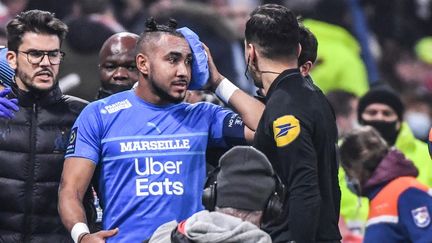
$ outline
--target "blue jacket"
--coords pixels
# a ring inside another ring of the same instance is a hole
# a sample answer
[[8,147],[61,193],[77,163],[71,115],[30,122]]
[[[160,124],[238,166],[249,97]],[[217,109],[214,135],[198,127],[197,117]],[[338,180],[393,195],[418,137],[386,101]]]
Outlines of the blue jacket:
[[367,222],[364,242],[396,243],[397,242],[431,242],[432,236],[432,227],[430,214],[432,211],[432,198],[429,193],[430,189],[416,180],[417,170],[410,160],[405,159],[404,155],[396,150],[391,150],[381,162],[373,173],[372,177],[368,180],[363,188],[365,193],[370,200],[368,221]]

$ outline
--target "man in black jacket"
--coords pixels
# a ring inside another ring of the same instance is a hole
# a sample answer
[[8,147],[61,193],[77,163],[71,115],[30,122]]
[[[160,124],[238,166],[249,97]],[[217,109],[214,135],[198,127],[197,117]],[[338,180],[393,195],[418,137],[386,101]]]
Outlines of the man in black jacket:
[[18,99],[19,109],[12,119],[0,118],[0,185],[0,242],[72,242],[71,237],[63,225],[57,211],[58,198],[57,193],[70,129],[76,118],[87,102],[77,98],[63,95],[58,86],[56,79],[64,53],[60,49],[67,32],[67,26],[51,13],[37,10],[31,10],[18,15],[8,23],[7,28],[8,50],[7,57],[9,64],[15,71],[15,82],[12,86],[12,91],[9,95]]
[[247,22],[245,34],[246,38],[245,52],[248,60],[248,69],[254,79],[255,85],[259,88],[263,88],[266,95],[266,108],[258,126],[255,136],[254,146],[266,154],[281,178],[287,189],[282,216],[283,221],[276,224],[267,225],[266,229],[270,234],[274,242],[339,242],[341,238],[338,228],[340,197],[337,175],[338,171],[337,152],[337,130],[334,116],[331,108],[324,95],[310,80],[303,77],[298,67],[298,57],[301,50],[299,43],[299,26],[295,15],[288,9],[280,5],[268,4],[259,7],[251,13],[251,17]]

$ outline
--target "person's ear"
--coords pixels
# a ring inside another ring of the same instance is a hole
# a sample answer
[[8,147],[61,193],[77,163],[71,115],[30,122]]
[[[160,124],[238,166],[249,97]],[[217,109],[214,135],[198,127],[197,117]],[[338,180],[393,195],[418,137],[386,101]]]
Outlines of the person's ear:
[[246,49],[246,53],[249,60],[249,65],[254,68],[256,68],[257,59],[257,55],[255,46],[252,44],[247,44]]
[[303,64],[300,66],[300,70],[303,76],[307,76],[309,73],[311,69],[313,64],[312,63],[311,61],[307,61],[307,62]]
[[6,58],[8,62],[10,67],[15,70],[16,70],[17,66],[17,53],[13,51],[8,51],[6,55]]
[[144,75],[148,75],[149,71],[149,60],[148,56],[141,53],[139,53],[136,57],[136,61],[137,69]]

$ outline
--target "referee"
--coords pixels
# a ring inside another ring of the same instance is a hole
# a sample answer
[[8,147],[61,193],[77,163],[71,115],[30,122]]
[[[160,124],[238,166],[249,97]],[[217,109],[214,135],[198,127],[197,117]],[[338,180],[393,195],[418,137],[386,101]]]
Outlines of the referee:
[[288,9],[282,6],[273,4],[267,4],[259,7],[251,13],[251,17],[247,22],[245,31],[246,41],[245,51],[247,59],[249,72],[258,88],[263,88],[266,95],[266,108],[258,126],[255,136],[254,146],[266,154],[281,177],[287,189],[281,221],[270,225],[266,225],[266,229],[271,235],[273,242],[288,242],[293,241],[297,243],[328,242],[340,242],[341,238],[338,227],[340,199],[340,192],[338,183],[337,138],[337,130],[334,115],[330,106],[322,92],[310,80],[303,78],[297,66],[297,59],[301,49],[299,42],[299,26],[295,15]]

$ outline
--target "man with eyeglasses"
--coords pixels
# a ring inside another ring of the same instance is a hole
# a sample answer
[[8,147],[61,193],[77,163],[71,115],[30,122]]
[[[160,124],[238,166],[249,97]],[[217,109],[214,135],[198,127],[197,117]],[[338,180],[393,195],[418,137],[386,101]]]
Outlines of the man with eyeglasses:
[[[87,102],[75,97],[63,95],[58,87],[57,76],[64,54],[61,50],[61,45],[67,33],[67,26],[51,13],[38,10],[31,10],[18,15],[8,23],[7,28],[8,51],[6,55],[9,64],[15,72],[15,77],[11,87],[5,90],[9,98],[17,98],[19,110],[12,117],[0,119],[0,242],[72,242],[69,232],[64,228],[57,211],[58,198],[57,193],[63,165],[65,149],[67,145],[71,127],[81,110],[86,106]],[[90,206],[90,196],[85,205]]]

